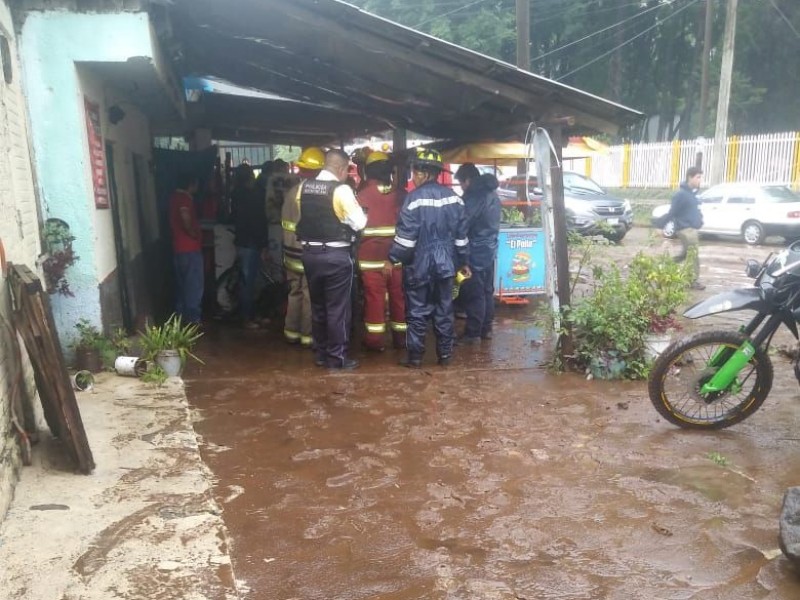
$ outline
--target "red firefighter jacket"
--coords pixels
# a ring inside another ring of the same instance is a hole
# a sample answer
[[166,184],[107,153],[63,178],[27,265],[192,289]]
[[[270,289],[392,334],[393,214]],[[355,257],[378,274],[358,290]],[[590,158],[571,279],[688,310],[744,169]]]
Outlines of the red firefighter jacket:
[[402,202],[402,197],[399,191],[391,190],[386,193],[382,191],[383,186],[374,180],[369,180],[364,189],[358,193],[358,200],[367,215],[367,224],[364,230],[358,253],[359,266],[363,270],[383,269],[395,234],[395,227]]

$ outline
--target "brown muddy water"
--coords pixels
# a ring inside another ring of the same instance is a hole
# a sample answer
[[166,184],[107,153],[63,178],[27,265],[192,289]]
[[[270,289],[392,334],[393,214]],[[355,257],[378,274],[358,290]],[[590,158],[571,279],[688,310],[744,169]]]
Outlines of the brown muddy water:
[[[187,384],[205,459],[216,479],[215,492],[231,535],[233,564],[244,598],[286,600],[538,599],[793,600],[800,598],[800,578],[778,551],[778,516],[784,489],[800,483],[800,390],[787,361],[775,356],[776,386],[762,409],[746,422],[721,432],[685,432],[666,423],[653,411],[642,382],[590,382],[577,375],[552,375],[538,365],[545,355],[535,328],[519,314],[503,311],[493,341],[460,350],[451,368],[428,364],[420,372],[397,367],[395,352],[362,356],[362,368],[352,373],[333,373],[313,366],[311,353],[282,345],[277,334],[211,328],[201,350],[206,366],[193,369]],[[716,245],[703,251],[710,294],[736,280],[740,255],[753,255],[743,247]]]

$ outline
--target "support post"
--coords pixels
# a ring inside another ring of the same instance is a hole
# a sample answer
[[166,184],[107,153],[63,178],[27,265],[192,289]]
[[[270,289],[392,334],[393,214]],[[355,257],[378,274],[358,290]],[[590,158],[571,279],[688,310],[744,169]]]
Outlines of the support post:
[[[550,167],[551,186],[553,207],[555,259],[557,275],[557,293],[560,310],[571,305],[569,257],[565,202],[564,198],[562,153],[563,145],[563,131],[560,125],[550,127],[550,135],[555,151],[555,158]],[[571,331],[566,327],[566,333],[562,334],[559,340],[559,350],[562,363],[566,364],[567,360],[574,354],[574,348]]]

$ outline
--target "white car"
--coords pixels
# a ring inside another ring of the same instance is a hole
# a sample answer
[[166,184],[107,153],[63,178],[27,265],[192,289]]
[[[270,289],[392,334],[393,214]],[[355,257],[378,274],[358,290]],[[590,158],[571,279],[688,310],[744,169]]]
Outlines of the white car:
[[[800,196],[786,186],[751,183],[727,183],[714,186],[698,195],[704,223],[699,233],[706,234],[735,236],[743,238],[746,243],[753,245],[761,244],[767,236],[781,236],[789,242],[800,238]],[[652,212],[652,222],[660,224],[669,211],[670,204],[658,205]],[[671,220],[662,225],[662,231],[665,237],[673,237],[675,233],[674,224]]]

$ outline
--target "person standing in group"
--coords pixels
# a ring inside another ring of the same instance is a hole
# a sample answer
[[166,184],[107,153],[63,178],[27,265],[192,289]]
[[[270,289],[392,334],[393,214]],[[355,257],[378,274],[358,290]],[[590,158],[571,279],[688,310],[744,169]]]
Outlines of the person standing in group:
[[452,304],[453,283],[456,272],[460,270],[469,275],[468,259],[469,244],[464,203],[450,188],[437,183],[437,178],[444,169],[441,153],[418,146],[411,161],[414,190],[405,197],[396,228],[396,234],[389,255],[391,262],[403,264],[403,284],[405,293],[407,332],[407,356],[400,364],[414,368],[421,367],[428,321],[432,317],[439,365],[446,366],[451,361],[454,339],[454,316]]
[[676,234],[681,244],[681,251],[675,257],[675,262],[684,262],[688,256],[692,261],[693,273],[692,289],[699,290],[705,289],[705,285],[699,281],[700,266],[699,259],[699,238],[698,231],[703,225],[703,216],[699,206],[697,194],[702,182],[703,171],[697,167],[690,167],[686,173],[685,181],[681,183],[679,190],[672,197],[668,219],[674,220]]
[[283,248],[283,259],[288,287],[287,307],[284,325],[284,338],[290,344],[300,344],[304,347],[312,347],[311,307],[308,286],[302,261],[302,246],[296,235],[297,224],[300,218],[300,193],[302,180],[317,178],[324,165],[325,156],[321,149],[314,147],[304,149],[296,163],[301,181],[287,192],[281,211],[281,217]]
[[497,251],[501,214],[500,200],[496,191],[499,186],[498,178],[489,173],[482,175],[473,163],[465,163],[460,166],[455,175],[462,188],[467,218],[468,236],[470,243],[469,265],[472,276],[461,285],[460,294],[466,314],[466,323],[463,335],[457,342],[462,345],[474,344],[482,339],[491,339],[494,314],[494,268]]
[[202,233],[193,196],[198,190],[198,177],[187,172],[179,174],[176,188],[169,200],[169,220],[173,247],[176,295],[175,311],[185,323],[201,323],[201,309],[204,286],[204,270],[202,250]]
[[359,362],[348,357],[348,351],[352,318],[352,290],[354,271],[352,248],[356,233],[364,229],[367,219],[352,190],[345,182],[348,176],[349,156],[341,150],[332,150],[326,153],[324,167],[316,179],[303,181],[300,190],[300,218],[295,232],[302,245],[302,261],[309,288],[312,314],[312,333],[316,365],[336,369],[355,369]]
[[400,207],[400,195],[392,184],[392,166],[387,153],[376,151],[366,156],[364,170],[366,180],[358,194],[358,200],[367,215],[367,222],[358,250],[358,258],[363,290],[365,331],[364,345],[368,350],[384,351],[384,335],[386,331],[386,301],[388,296],[390,324],[394,348],[404,349],[406,333],[405,312],[402,284],[402,268],[398,265],[393,265],[388,259]]
[[262,199],[257,188],[253,169],[248,165],[242,164],[235,171],[235,185],[232,195],[232,210],[235,235],[234,242],[241,272],[241,283],[239,299],[239,307],[243,326],[248,329],[258,329],[261,325],[256,319],[255,294],[255,282],[261,267],[262,256],[267,244],[267,221]]

